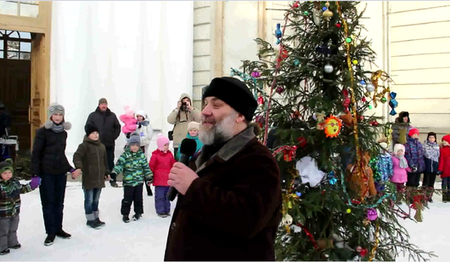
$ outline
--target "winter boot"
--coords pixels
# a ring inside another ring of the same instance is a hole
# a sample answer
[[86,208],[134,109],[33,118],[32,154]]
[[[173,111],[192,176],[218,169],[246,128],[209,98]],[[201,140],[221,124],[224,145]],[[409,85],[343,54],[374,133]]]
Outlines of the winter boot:
[[444,184],[442,187],[442,200],[445,204],[448,200],[448,196],[447,198],[448,191],[447,193],[448,190]]
[[124,221],[122,222],[129,223],[130,221],[129,217],[127,214],[126,216],[124,215],[122,220]]
[[10,253],[10,251],[8,248],[0,252],[0,255],[6,255]]
[[53,243],[55,239],[55,235],[48,235],[45,240],[44,243],[45,246],[51,246]]
[[93,212],[95,219],[96,223],[101,227],[105,226],[106,223],[100,220],[99,217],[99,212],[98,210]]
[[21,248],[21,244],[18,244],[9,248],[13,249],[17,249]]
[[428,202],[433,203],[433,199],[431,198],[433,198],[434,188],[432,187],[427,188],[429,189],[428,193],[429,191],[428,198]]
[[63,230],[61,229],[60,231],[56,233],[56,236],[64,239],[68,239],[71,238],[71,235]]
[[142,216],[142,214],[136,214],[133,216],[133,220],[135,221],[139,220]]
[[158,216],[162,218],[166,218],[168,216],[166,214],[162,213],[158,213]]
[[87,220],[86,225],[94,229],[100,229],[100,227],[97,223],[97,222],[93,213],[89,214],[86,214],[86,218]]

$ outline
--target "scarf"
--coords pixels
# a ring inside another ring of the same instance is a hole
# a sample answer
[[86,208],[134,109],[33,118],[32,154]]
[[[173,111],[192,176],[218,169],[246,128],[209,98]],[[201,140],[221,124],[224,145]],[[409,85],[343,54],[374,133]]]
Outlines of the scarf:
[[406,158],[403,156],[400,157],[396,155],[393,155],[400,160],[400,168],[408,168],[408,164]]
[[64,125],[63,127],[62,123],[58,124],[55,124],[53,121],[53,124],[51,128],[55,133],[60,133],[64,131]]
[[438,143],[430,143],[428,140],[424,142],[424,154],[425,158],[430,159],[435,162],[439,162],[440,150]]

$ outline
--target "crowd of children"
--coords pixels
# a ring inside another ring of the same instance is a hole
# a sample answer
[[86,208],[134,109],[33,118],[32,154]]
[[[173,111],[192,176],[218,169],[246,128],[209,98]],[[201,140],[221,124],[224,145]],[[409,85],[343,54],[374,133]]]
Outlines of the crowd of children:
[[[432,202],[434,187],[436,176],[440,175],[442,179],[442,198],[443,202],[450,202],[450,135],[445,135],[442,139],[442,144],[438,144],[438,139],[436,133],[432,132],[428,133],[427,138],[422,145],[419,141],[419,130],[415,128],[410,128],[408,132],[405,144],[398,143],[394,145],[392,154],[388,154],[387,144],[383,142],[379,143],[382,149],[382,153],[377,160],[377,170],[380,175],[379,182],[382,186],[388,180],[395,184],[397,189],[397,203],[401,202],[402,193],[406,191],[407,193],[419,190],[420,179],[423,173],[423,179],[420,189],[425,195],[427,201]],[[384,189],[378,187],[379,192]],[[410,123],[406,119],[405,122]]]
[[[32,178],[30,183],[22,185],[14,175],[12,159],[0,163],[0,255],[10,254],[10,249],[17,249],[21,247],[17,238],[17,233],[21,203],[20,194],[29,192],[40,186],[40,193],[43,206],[44,219],[47,236],[44,242],[46,246],[52,245],[56,236],[69,239],[71,235],[63,231],[62,226],[63,205],[66,179],[66,174],[69,170],[73,180],[82,174],[82,187],[84,195],[84,208],[87,226],[96,229],[103,227],[106,223],[100,220],[99,204],[101,192],[111,175],[123,174],[123,197],[120,211],[123,222],[129,223],[132,204],[134,211],[133,220],[139,220],[144,212],[143,201],[143,185],[146,185],[148,195],[152,196],[151,184],[155,185],[155,206],[158,216],[164,218],[170,216],[170,203],[167,196],[169,188],[167,182],[171,167],[175,162],[175,157],[169,149],[169,138],[159,134],[157,140],[157,149],[153,151],[148,162],[146,154],[153,134],[153,130],[144,111],[140,110],[135,113],[127,106],[126,113],[119,118],[124,122],[123,131],[127,139],[127,144],[113,169],[109,171],[106,148],[100,141],[98,127],[91,125],[86,125],[85,129],[86,133],[82,142],[78,147],[73,157],[74,169],[68,162],[65,155],[67,132],[70,128],[70,123],[65,122],[64,116],[65,110],[61,105],[54,103],[48,108],[49,118],[44,127],[38,130],[33,148],[32,161]],[[201,151],[202,144],[198,138],[199,123],[189,122],[186,137],[197,141],[196,155]]]

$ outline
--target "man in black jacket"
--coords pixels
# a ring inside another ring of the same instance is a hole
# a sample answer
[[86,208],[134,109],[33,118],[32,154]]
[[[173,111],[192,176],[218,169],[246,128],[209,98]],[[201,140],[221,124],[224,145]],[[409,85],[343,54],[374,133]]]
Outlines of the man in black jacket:
[[[108,170],[113,170],[114,166],[114,160],[115,140],[119,137],[120,133],[121,126],[118,120],[116,115],[108,108],[108,104],[106,98],[102,98],[99,100],[99,104],[96,110],[90,114],[86,122],[85,131],[88,125],[94,126],[99,130],[100,138],[101,143],[105,145],[107,155],[108,165]],[[118,187],[116,180],[116,176],[112,174],[111,175],[110,185],[114,187]]]
[[281,193],[280,172],[276,161],[269,150],[257,140],[251,121],[258,104],[247,87],[243,82],[231,77],[214,78],[203,94],[204,107],[202,111],[202,121],[199,137],[205,145],[195,163],[195,172],[179,162],[174,164],[170,172],[168,184],[176,188],[179,193],[176,207],[174,212],[166,246],[165,261],[180,261],[184,260],[197,261],[258,261],[275,260],[274,240],[281,218],[282,197]]

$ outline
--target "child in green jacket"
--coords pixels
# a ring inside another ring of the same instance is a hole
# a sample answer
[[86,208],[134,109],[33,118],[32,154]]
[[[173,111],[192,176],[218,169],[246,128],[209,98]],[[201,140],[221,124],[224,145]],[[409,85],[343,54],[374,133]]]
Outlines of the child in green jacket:
[[153,176],[146,158],[140,147],[140,138],[139,134],[133,133],[128,140],[128,145],[125,149],[125,151],[118,160],[114,168],[112,173],[116,174],[121,173],[123,174],[124,197],[122,201],[121,209],[121,213],[123,217],[123,221],[126,223],[130,222],[129,216],[131,205],[134,201],[134,210],[135,214],[132,219],[137,220],[143,215],[143,183],[146,182],[150,185],[153,180]]

